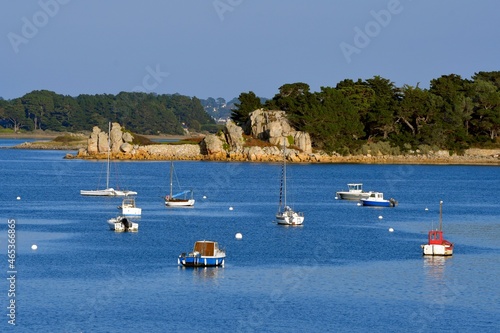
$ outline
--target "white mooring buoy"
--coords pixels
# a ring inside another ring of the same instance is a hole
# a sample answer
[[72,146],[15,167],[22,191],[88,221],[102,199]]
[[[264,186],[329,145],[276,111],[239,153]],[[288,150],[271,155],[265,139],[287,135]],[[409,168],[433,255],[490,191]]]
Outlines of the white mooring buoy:
[[242,239],[242,234],[240,233],[236,233],[235,236],[236,239]]
[[392,227],[387,230],[392,233],[394,230]]
[[31,247],[32,250],[37,250],[37,245],[35,244],[34,243]]

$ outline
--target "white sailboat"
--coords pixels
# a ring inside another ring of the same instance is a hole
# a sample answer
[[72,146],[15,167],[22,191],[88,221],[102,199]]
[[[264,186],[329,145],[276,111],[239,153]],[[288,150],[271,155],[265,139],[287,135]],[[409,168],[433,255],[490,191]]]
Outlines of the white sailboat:
[[[193,190],[186,190],[179,193],[173,194],[173,182],[174,170],[173,161],[171,161],[170,170],[170,194],[165,196],[165,205],[168,206],[180,207],[185,206],[193,206],[195,202],[193,195]],[[189,193],[191,195],[188,197]]]
[[287,191],[286,168],[286,147],[284,142],[283,147],[283,157],[282,176],[281,180],[279,201],[278,210],[276,214],[276,222],[281,225],[302,225],[304,220],[304,216],[302,212],[298,212],[294,211],[291,207],[287,205]]
[[106,188],[101,190],[80,190],[80,194],[84,196],[116,196],[123,197],[131,195],[137,195],[137,192],[133,191],[129,191],[117,190],[113,188],[109,187],[110,169],[110,152],[111,148],[110,145],[110,141],[111,123],[109,123],[108,130],[108,150],[107,159],[106,182]]

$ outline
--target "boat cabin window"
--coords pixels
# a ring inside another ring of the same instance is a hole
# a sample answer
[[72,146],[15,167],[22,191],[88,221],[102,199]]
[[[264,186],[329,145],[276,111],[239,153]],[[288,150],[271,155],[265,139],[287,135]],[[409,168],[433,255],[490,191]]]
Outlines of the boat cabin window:
[[438,231],[439,230],[429,231],[429,241],[439,243],[440,240],[441,242],[443,238],[442,236],[442,232]]
[[348,189],[351,191],[356,190],[361,191],[362,189],[362,184],[348,184]]

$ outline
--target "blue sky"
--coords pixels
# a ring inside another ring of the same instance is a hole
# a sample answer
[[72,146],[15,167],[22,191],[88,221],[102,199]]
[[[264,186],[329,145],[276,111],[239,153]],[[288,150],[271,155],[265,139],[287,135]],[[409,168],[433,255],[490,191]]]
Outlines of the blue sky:
[[343,79],[366,79],[379,75],[392,81],[398,86],[405,84],[427,87],[431,79],[453,73],[469,79],[476,71],[500,71],[500,2],[496,0],[467,1],[461,0],[360,0],[356,1],[316,0],[143,0],[58,0],[16,1],[3,1],[0,25],[1,46],[0,61],[0,96],[6,99],[19,97],[33,90],[47,89],[66,95],[117,93],[121,91],[139,91],[230,99],[244,92],[253,91],[259,96],[271,98],[277,93],[280,86],[286,83],[304,82],[310,85],[312,91],[318,91],[321,86],[334,86]]

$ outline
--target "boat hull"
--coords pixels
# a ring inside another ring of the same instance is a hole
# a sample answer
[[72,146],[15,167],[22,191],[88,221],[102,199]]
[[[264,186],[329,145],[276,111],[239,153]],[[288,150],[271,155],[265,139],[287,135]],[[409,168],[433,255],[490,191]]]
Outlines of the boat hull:
[[115,196],[115,194],[114,190],[110,189],[105,189],[107,190],[81,190],[80,193],[81,195],[86,196]]
[[133,196],[137,195],[137,192],[133,191],[128,191],[114,190],[114,196],[121,197]]
[[423,255],[436,256],[451,256],[453,253],[453,246],[448,245],[432,244],[424,244],[423,246],[422,244]]
[[108,224],[110,228],[110,230],[117,232],[125,232],[125,228],[123,224],[124,223],[118,222],[112,222],[108,221]]
[[111,188],[110,189],[98,190],[81,190],[80,193],[83,196],[105,196],[120,197],[124,197],[128,196],[137,195],[137,192],[133,191],[125,191],[115,190]]
[[345,200],[358,200],[369,197],[370,193],[366,192],[361,193],[343,192],[337,192],[336,195],[338,199]]
[[123,208],[122,211],[122,215],[128,217],[140,217],[142,214],[142,209],[140,208]]
[[363,206],[382,207],[395,207],[396,205],[395,201],[387,200],[374,200],[362,199],[360,200]]
[[225,257],[210,257],[202,256],[198,257],[194,256],[187,256],[183,257],[181,254],[178,259],[178,263],[185,267],[205,267],[222,266],[224,265]]
[[193,199],[190,199],[186,200],[166,200],[165,203],[166,206],[176,207],[187,206],[194,206],[195,202],[195,200]]
[[294,212],[293,214],[287,214],[287,212],[281,214],[278,213],[276,216],[276,223],[280,225],[302,225],[304,220],[304,216]]
[[140,217],[142,213],[142,209],[136,206],[135,198],[131,197],[132,198],[127,198],[123,199],[122,204],[119,208],[121,209],[122,213],[121,215],[127,217]]

